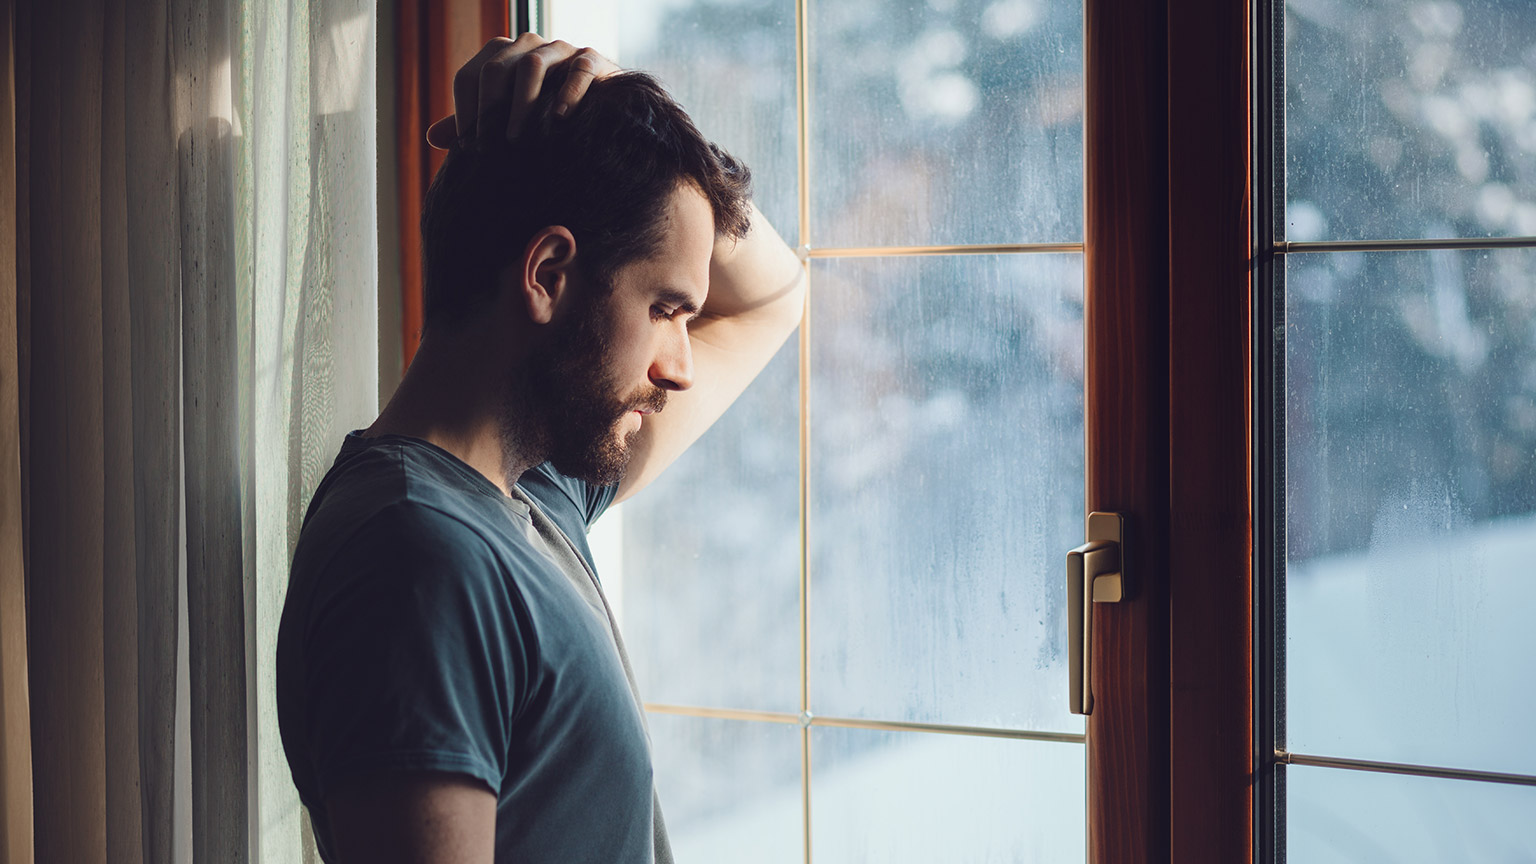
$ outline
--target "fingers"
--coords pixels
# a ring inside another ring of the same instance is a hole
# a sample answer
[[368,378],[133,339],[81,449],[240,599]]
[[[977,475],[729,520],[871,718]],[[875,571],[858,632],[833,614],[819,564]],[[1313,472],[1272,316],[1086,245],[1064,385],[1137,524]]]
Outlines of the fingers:
[[447,149],[476,135],[479,130],[494,128],[487,118],[499,120],[502,112],[506,113],[505,133],[508,139],[514,138],[523,126],[551,70],[566,62],[570,64],[566,78],[554,102],[556,115],[563,115],[585,95],[593,80],[621,71],[616,64],[589,48],[578,49],[563,41],[547,41],[533,33],[524,33],[515,40],[502,37],[493,38],[456,72],[453,82],[455,113],[432,124],[427,131],[428,144],[439,149]]
[[543,40],[534,34],[525,34],[515,41],[504,37],[492,38],[467,62],[456,72],[453,81],[453,93],[455,109],[455,126],[457,138],[463,139],[474,133],[479,113],[479,93],[482,70],[486,65],[507,54],[531,50]]
[[558,116],[563,116],[583,97],[594,80],[619,71],[618,66],[591,48],[582,48],[573,55],[569,61],[569,73],[554,103],[554,113]]
[[548,71],[576,54],[578,50],[568,43],[557,40],[545,44],[517,58],[515,72],[513,77],[510,109],[506,129],[507,139],[515,138],[520,131],[543,86]]
[[498,109],[504,112],[507,99],[508,86],[513,74],[513,64],[519,55],[513,53],[514,49],[509,46],[507,50],[500,53],[481,66],[478,87],[478,101],[475,126],[477,136],[483,131],[490,131],[493,127],[489,120]]

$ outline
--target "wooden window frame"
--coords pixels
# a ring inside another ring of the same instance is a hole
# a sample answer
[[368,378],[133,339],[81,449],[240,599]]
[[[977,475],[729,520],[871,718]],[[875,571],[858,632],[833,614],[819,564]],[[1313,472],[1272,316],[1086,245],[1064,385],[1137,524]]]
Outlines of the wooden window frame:
[[1245,862],[1254,856],[1253,548],[1250,301],[1253,240],[1250,229],[1250,3],[1212,0],[1085,0],[1086,82],[1087,509],[1125,511],[1130,517],[1128,560],[1135,586],[1129,603],[1100,605],[1094,631],[1096,709],[1088,724],[1089,861],[1098,864]]

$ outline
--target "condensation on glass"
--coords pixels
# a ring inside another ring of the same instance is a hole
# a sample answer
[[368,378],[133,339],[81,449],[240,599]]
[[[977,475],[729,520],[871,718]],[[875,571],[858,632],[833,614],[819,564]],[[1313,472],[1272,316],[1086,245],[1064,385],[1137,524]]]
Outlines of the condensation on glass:
[[753,200],[782,236],[793,240],[799,234],[796,179],[798,170],[797,143],[795,6],[792,0],[735,0],[724,3],[687,0],[548,0],[552,37],[599,49],[625,68],[642,70],[657,76],[711,139],[747,164],[757,179]]
[[1293,766],[1288,768],[1287,860],[1323,864],[1338,862],[1393,862],[1397,864],[1442,864],[1446,862],[1512,862],[1532,860],[1531,814],[1536,812],[1536,787]]
[[1536,236],[1536,65],[1531,54],[1536,25],[1536,4],[1518,0],[1415,2],[1368,0],[1291,0],[1285,14],[1285,239],[1293,241],[1518,236]]
[[1031,255],[822,260],[812,267],[812,316],[811,699],[817,713],[938,723],[1081,731],[1082,721],[1067,710],[1062,552],[1083,529],[1082,272],[1080,255]]
[[676,859],[681,862],[730,862],[734,864],[786,864],[803,858],[799,727],[790,725],[650,714],[648,718],[658,792]]
[[[1536,249],[1492,251],[1338,252],[1286,255],[1279,275],[1284,286],[1281,437],[1284,595],[1276,623],[1284,634],[1280,745],[1291,753],[1531,775],[1536,774],[1536,743],[1529,734],[1536,698],[1536,633],[1529,616],[1536,599],[1536,279]],[[1285,5],[1283,178],[1277,178],[1286,240],[1442,239],[1536,235],[1536,5],[1512,0],[1392,2],[1293,0]],[[1286,767],[1284,832],[1290,860],[1525,860],[1536,858],[1536,834],[1528,830],[1531,789],[1476,781],[1370,774],[1343,767]]]
[[820,0],[810,5],[810,177],[814,247],[1069,242],[1081,239],[1083,173],[1082,2],[1003,0],[971,4],[901,0]]
[[932,864],[936,862],[1064,862],[1085,860],[1085,750],[1081,745],[844,729],[814,729],[813,736],[812,800],[813,860],[828,862],[868,861],[883,864]]
[[1536,740],[1529,734],[1536,711],[1536,629],[1529,618],[1536,601],[1536,292],[1536,250],[1397,252],[1291,257],[1286,264],[1287,614],[1287,747],[1298,752],[1536,774]]

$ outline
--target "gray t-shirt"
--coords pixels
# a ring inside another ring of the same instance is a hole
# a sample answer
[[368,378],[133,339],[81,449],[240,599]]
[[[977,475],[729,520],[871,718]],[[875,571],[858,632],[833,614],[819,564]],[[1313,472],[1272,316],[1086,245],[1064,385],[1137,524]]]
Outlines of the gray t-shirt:
[[311,501],[295,553],[277,646],[277,702],[281,734],[292,776],[310,816],[322,859],[335,860],[325,798],[339,783],[390,772],[443,771],[474,777],[497,795],[496,858],[498,862],[671,862],[671,855],[654,793],[648,735],[627,658],[591,565],[585,529],[612,502],[613,487],[593,487],[541,465],[521,478],[512,498],[446,451],[416,439],[394,436],[365,438],[352,434]]

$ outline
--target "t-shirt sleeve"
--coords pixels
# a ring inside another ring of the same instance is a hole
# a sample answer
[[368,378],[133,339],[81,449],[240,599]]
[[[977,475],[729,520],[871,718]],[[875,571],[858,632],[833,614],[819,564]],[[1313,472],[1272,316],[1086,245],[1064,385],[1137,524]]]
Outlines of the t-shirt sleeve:
[[585,500],[587,523],[589,527],[611,506],[617,494],[618,484],[603,485],[599,486],[588,483],[577,481],[581,483]]
[[618,492],[618,484],[596,485],[559,472],[552,464],[545,462],[529,470],[531,476],[520,482],[533,493],[541,493],[546,489],[555,490],[567,497],[579,510],[584,523],[583,528],[589,528],[612,504]]
[[322,577],[323,590],[315,596],[305,640],[304,683],[308,736],[317,785],[322,798],[343,781],[368,775],[413,771],[444,771],[472,776],[497,793],[504,777],[512,724],[528,682],[528,663],[514,590],[485,540],[455,519],[418,504],[395,504],[372,518],[333,556]]

